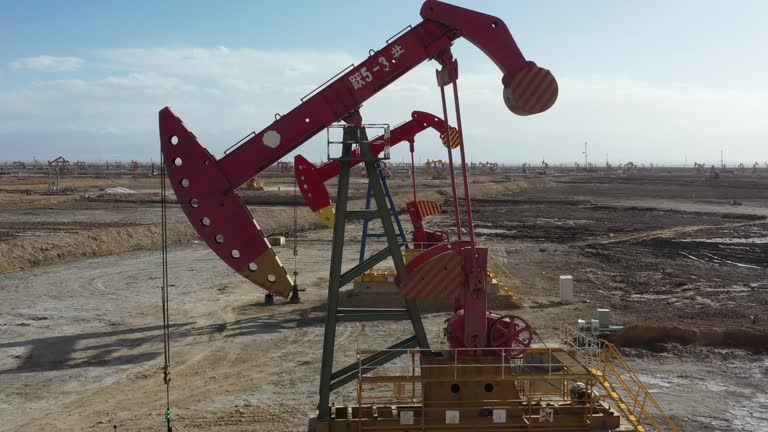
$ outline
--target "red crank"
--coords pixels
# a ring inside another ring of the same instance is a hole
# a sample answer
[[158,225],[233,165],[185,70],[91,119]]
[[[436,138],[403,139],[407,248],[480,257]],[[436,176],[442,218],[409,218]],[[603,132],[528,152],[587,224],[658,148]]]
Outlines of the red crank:
[[[486,345],[480,344],[475,345],[481,353],[485,347],[485,354],[504,356],[510,358],[520,357],[531,344],[533,340],[533,331],[531,326],[523,319],[517,316],[511,315],[500,316],[492,312],[487,312],[486,317],[487,332],[489,340]],[[456,349],[475,348],[466,345],[464,336],[465,322],[465,314],[463,309],[454,313],[452,317],[446,320],[445,333],[450,347]],[[460,357],[478,354],[468,350],[459,352]]]
[[512,358],[521,356],[524,352],[526,348],[529,348],[533,340],[533,332],[532,328],[525,320],[520,317],[512,315],[498,317],[490,327],[489,334],[489,346],[493,348],[504,348],[503,355]]

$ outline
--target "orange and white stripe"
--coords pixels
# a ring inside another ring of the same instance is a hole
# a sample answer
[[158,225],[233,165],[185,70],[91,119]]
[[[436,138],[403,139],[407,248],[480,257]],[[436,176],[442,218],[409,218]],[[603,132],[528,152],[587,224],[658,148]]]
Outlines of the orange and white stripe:
[[422,218],[441,213],[443,212],[443,208],[441,204],[433,201],[418,201],[417,204],[418,213]]
[[545,111],[554,104],[558,94],[558,85],[553,75],[549,70],[538,67],[530,67],[523,70],[514,77],[511,83],[512,91],[515,96],[517,105],[528,113],[533,114]]
[[464,281],[462,256],[456,250],[450,250],[429,260],[408,276],[406,280],[400,285],[401,295],[406,298],[455,298],[461,291]]
[[445,133],[441,133],[441,138],[444,146],[449,148],[449,144],[451,149],[455,149],[459,146],[460,140],[458,129],[454,127],[450,127],[448,135],[449,135],[449,139],[447,139]]

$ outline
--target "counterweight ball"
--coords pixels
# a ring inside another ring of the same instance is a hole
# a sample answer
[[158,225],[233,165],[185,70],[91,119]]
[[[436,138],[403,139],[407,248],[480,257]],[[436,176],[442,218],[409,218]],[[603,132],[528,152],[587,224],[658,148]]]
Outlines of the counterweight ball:
[[533,62],[529,62],[528,66],[516,74],[510,79],[505,76],[503,80],[504,86],[503,95],[504,101],[509,110],[518,115],[525,116],[544,112],[554,104],[558,95],[558,84],[552,73],[548,70],[537,66]]

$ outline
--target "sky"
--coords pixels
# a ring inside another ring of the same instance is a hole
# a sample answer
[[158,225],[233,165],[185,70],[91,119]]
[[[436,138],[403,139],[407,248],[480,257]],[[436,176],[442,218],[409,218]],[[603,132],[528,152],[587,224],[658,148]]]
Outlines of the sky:
[[[419,23],[420,1],[403,0],[346,2],[306,0],[275,2],[236,0],[221,2],[194,0],[135,1],[81,0],[77,2],[0,0],[0,161],[53,159],[60,154],[73,161],[158,160],[157,112],[169,105],[216,157],[246,134],[266,128],[276,114],[289,111],[299,104],[301,97],[351,63],[358,63],[406,25]],[[573,163],[582,160],[586,141],[590,162],[675,164],[719,163],[721,149],[728,164],[768,162],[768,2],[693,0],[631,2],[603,0],[566,1],[454,1],[458,4],[502,18],[526,57],[553,72],[560,86],[558,101],[547,113],[521,118],[507,111],[502,99],[501,73],[489,59],[466,40],[458,39],[452,49],[460,65],[459,91],[467,155],[472,161]],[[435,61],[422,64],[366,102],[361,110],[366,122],[397,124],[410,118],[411,110],[441,113],[440,95],[434,77]],[[447,158],[436,134],[428,131],[416,137],[418,160]],[[318,161],[327,153],[323,133],[296,149],[311,160]],[[392,150],[393,160],[407,158],[407,145]]]

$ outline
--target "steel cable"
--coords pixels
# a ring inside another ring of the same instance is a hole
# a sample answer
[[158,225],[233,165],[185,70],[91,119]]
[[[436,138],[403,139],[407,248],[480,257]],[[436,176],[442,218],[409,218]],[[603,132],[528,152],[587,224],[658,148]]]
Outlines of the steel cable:
[[161,200],[161,245],[162,267],[162,278],[161,295],[163,322],[164,366],[163,367],[163,379],[166,386],[166,411],[164,416],[166,421],[168,432],[172,432],[173,428],[171,424],[173,413],[170,406],[170,384],[171,380],[170,361],[170,337],[169,297],[168,252],[167,219],[166,175],[164,159],[161,151],[160,160]]

